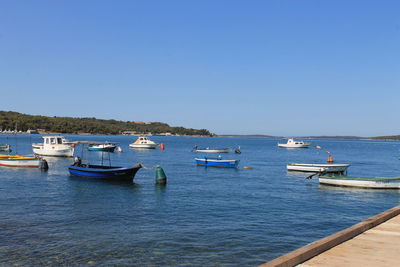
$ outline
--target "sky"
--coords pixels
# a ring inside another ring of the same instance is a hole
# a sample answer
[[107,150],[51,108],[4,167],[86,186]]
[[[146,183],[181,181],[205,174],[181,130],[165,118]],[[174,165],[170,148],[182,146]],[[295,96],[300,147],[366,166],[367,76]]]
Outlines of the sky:
[[0,87],[1,99],[0,110],[9,110],[29,114],[52,116],[91,117],[129,121],[162,121],[174,126],[207,129],[216,134],[260,134],[286,136],[325,135],[345,135],[372,136],[400,134],[399,116],[400,112],[400,1],[283,0],[247,1],[198,0],[166,1],[149,0],[137,1],[108,0],[27,1],[1,0],[0,5]]

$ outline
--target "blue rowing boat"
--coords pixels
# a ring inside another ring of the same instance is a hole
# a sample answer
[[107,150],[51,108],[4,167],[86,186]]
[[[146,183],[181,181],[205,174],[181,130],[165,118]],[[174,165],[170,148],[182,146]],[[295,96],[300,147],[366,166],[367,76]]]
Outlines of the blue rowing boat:
[[225,160],[220,157],[216,158],[211,158],[205,157],[203,158],[195,158],[197,165],[202,166],[218,167],[231,168],[237,168],[239,163],[239,160]]
[[76,162],[68,168],[71,176],[76,176],[89,178],[93,178],[101,180],[129,181],[133,180],[136,173],[142,166],[140,164],[136,164],[135,166],[130,168],[124,167],[105,166],[99,165],[93,165],[83,164]]

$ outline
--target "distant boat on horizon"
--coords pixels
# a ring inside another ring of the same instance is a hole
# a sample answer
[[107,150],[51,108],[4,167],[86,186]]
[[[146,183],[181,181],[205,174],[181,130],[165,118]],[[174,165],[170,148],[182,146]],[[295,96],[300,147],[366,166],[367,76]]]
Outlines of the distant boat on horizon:
[[278,147],[285,148],[307,148],[311,145],[310,143],[306,143],[303,141],[296,141],[292,138],[289,138],[287,142],[288,143],[277,143]]

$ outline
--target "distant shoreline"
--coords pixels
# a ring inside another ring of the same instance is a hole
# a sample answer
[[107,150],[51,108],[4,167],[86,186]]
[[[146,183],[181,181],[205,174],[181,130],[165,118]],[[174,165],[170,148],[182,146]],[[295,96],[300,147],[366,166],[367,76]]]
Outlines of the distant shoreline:
[[287,139],[292,137],[296,139],[317,139],[336,140],[334,139],[340,140],[338,139],[344,140],[342,139],[349,140],[372,140],[377,141],[375,140],[390,141],[398,141],[400,140],[400,136],[390,136],[380,137],[382,136],[374,137],[370,137],[348,136],[297,136],[293,137],[293,136],[289,137],[283,136],[258,135],[237,135],[233,134],[231,135],[215,135],[218,137],[227,137],[258,138],[279,139]]
[[0,134],[12,134],[47,135],[91,135],[95,136],[102,135],[108,135],[131,136],[152,136],[185,137],[215,137],[238,138],[247,138],[280,139],[285,139],[292,138],[301,140],[302,139],[311,139],[334,140],[359,140],[368,141],[366,140],[375,141],[400,141],[400,136],[376,137],[369,137],[347,136],[296,136],[294,137],[262,135],[234,135],[236,134],[228,135],[217,135],[217,134],[209,136],[203,135],[190,135],[168,134],[153,134],[149,133],[133,134],[125,134],[103,133],[86,133],[82,132],[76,133],[49,132],[39,132],[35,133],[19,132],[0,132]]

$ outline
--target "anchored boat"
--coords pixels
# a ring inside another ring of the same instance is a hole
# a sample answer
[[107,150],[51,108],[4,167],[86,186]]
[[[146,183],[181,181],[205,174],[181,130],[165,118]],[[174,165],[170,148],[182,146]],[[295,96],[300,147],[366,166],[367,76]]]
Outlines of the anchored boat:
[[107,142],[103,144],[92,144],[88,146],[87,150],[92,151],[97,151],[110,152],[114,152],[115,148],[116,148],[116,144],[114,143],[109,143]]
[[239,160],[225,160],[220,157],[216,158],[211,158],[205,157],[203,158],[195,158],[197,165],[204,166],[216,167],[233,168],[237,168],[239,163]]
[[384,189],[400,189],[400,177],[360,177],[338,176],[319,176],[319,183],[321,184],[338,186],[355,187],[361,188]]
[[231,150],[231,148],[208,148],[210,147],[204,148],[198,148],[195,146],[194,150],[195,152],[204,153],[229,153]]
[[292,138],[289,138],[287,142],[288,143],[277,143],[278,147],[285,148],[307,148],[311,145],[310,143],[306,143],[303,141],[296,141]]
[[126,181],[132,181],[136,173],[142,166],[138,164],[133,167],[122,167],[110,166],[98,165],[84,164],[75,162],[73,165],[69,166],[69,172],[71,176],[77,176],[89,178],[93,178],[103,180]]
[[[107,166],[103,164],[103,152],[102,155],[102,161],[101,165],[90,164],[88,159],[83,163],[80,157],[75,157],[74,162],[68,169],[71,176],[77,176],[87,178],[92,178],[100,180],[121,181],[132,181],[134,178],[136,173],[142,166],[141,164],[137,164],[132,167],[128,167],[112,166],[109,151],[103,151],[108,154],[109,165]],[[78,141],[75,143],[83,145],[82,150],[82,158],[85,149],[85,145],[89,146],[97,142],[83,141]]]
[[[24,167],[37,168],[41,167],[46,168],[44,165],[43,167],[45,160],[41,159],[42,158],[28,156],[10,155],[0,155],[0,166],[11,167]],[[46,165],[48,169],[47,162],[45,164]]]
[[154,149],[159,145],[145,136],[139,136],[134,143],[129,144],[129,146],[133,148],[146,149]]
[[290,171],[313,172],[320,173],[344,173],[350,165],[351,164],[306,164],[295,163],[291,164],[287,164],[287,170]]
[[43,136],[44,142],[42,143],[38,143],[32,144],[33,151],[36,155],[49,156],[72,157],[73,157],[74,149],[75,144],[67,143],[66,139],[63,138],[65,137],[59,136]]

